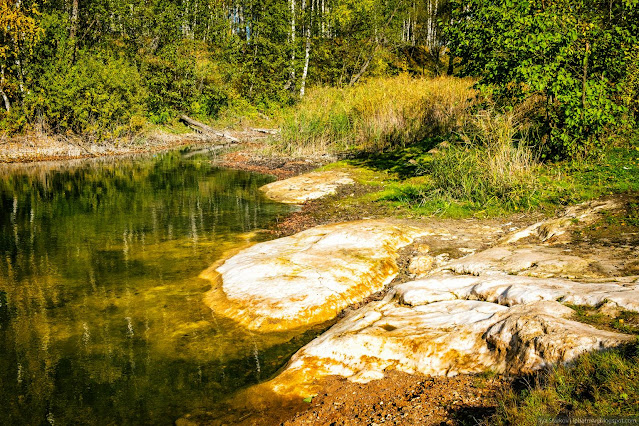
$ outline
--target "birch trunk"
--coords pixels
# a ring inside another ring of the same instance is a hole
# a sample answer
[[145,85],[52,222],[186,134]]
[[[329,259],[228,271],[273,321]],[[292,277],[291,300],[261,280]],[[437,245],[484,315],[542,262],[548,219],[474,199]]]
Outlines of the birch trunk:
[[590,45],[589,41],[586,41],[584,58],[583,61],[582,87],[582,100],[581,98],[582,105],[581,118],[583,122],[586,106],[586,93],[588,73],[588,64],[590,49]]
[[79,7],[78,0],[73,0],[72,5],[71,16],[70,31],[69,35],[72,52],[72,62],[75,62],[77,45],[77,25],[79,13]]
[[325,28],[325,18],[324,20],[325,14],[325,0],[321,0],[321,31],[322,37],[325,37],[326,33]]
[[300,99],[304,97],[306,80],[308,73],[309,62],[310,58],[311,44],[311,30],[313,22],[313,18],[315,7],[314,1],[312,2],[311,11],[311,15],[309,24],[307,25],[306,32],[305,60],[301,82],[300,95]]
[[289,90],[293,84],[294,86],[295,74],[295,57],[296,59],[295,50],[296,23],[295,20],[295,0],[290,0],[291,10],[291,38],[290,36],[292,51],[291,56],[291,60],[289,78],[283,90]]
[[3,89],[5,82],[5,68],[3,65],[1,69],[0,80],[0,94],[2,97],[4,102],[5,108],[7,112],[10,112],[11,106],[11,104],[6,94]]
[[349,86],[353,86],[356,82],[357,83],[364,73],[370,64],[372,60],[379,45],[375,45],[372,52],[366,60],[364,64],[361,68],[357,74],[353,75],[349,83]]

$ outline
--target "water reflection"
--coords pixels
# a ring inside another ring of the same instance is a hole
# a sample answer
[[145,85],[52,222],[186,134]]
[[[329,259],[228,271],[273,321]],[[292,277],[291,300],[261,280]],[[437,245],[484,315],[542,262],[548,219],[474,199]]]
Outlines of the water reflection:
[[305,337],[299,336],[290,343],[274,345],[278,338],[251,335],[223,318],[216,318],[201,300],[209,285],[196,275],[241,241],[243,234],[264,226],[288,208],[263,199],[257,190],[268,178],[243,172],[211,168],[203,158],[185,158],[178,152],[147,158],[28,170],[1,169],[0,179],[0,420],[12,424],[171,424],[179,415],[209,407],[223,396],[272,374]]

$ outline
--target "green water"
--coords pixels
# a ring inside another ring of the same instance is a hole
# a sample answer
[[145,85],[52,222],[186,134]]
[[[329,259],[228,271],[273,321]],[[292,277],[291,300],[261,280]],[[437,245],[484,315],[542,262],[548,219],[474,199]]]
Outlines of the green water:
[[265,200],[257,189],[269,181],[269,177],[238,171],[212,168],[206,158],[188,158],[179,151],[151,157],[65,165],[0,170],[0,424],[170,424],[186,413],[208,410],[227,395],[271,376],[303,342],[304,336],[258,336],[239,328],[227,319],[216,317],[201,299],[212,284],[196,276],[219,258],[223,253],[249,238],[245,233],[268,226],[277,216],[288,212],[288,207]]

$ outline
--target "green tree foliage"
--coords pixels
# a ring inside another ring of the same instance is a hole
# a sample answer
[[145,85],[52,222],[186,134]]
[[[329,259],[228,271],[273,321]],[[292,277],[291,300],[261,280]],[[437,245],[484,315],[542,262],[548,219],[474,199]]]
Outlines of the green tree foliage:
[[446,32],[453,53],[462,59],[462,73],[480,77],[479,86],[491,93],[501,105],[514,106],[526,101],[539,101],[541,114],[537,118],[549,153],[564,156],[588,152],[604,143],[606,134],[617,129],[631,120],[628,110],[636,93],[627,92],[624,100],[624,85],[631,77],[629,71],[636,62],[639,31],[639,2],[635,0],[608,1],[528,0],[510,0],[499,3],[483,0],[453,1],[450,20]]
[[28,3],[19,1],[15,2],[8,0],[0,0],[0,93],[5,111],[10,112],[12,102],[27,90],[27,84],[23,62],[32,52],[33,46],[37,41],[41,31],[38,21],[39,10],[36,2]]
[[0,62],[2,68],[0,126],[2,130],[22,131],[37,123],[53,131],[75,132],[100,139],[135,131],[141,116],[154,123],[166,123],[182,112],[202,118],[214,117],[228,104],[249,105],[261,112],[294,102],[303,96],[305,87],[320,84],[349,86],[367,77],[405,72],[424,74],[435,57],[437,73],[442,50],[436,17],[444,8],[446,0],[148,0],[144,1],[100,0],[1,0]]
[[120,58],[109,56],[102,57],[80,52],[76,63],[70,66],[65,62],[59,62],[50,68],[38,79],[34,88],[24,99],[24,112],[29,116],[46,117],[47,122],[55,126],[52,130],[59,132],[71,132],[88,135],[98,140],[105,138],[117,137],[128,131],[137,129],[143,122],[140,118],[144,112],[144,104],[146,93],[139,74],[135,66]]

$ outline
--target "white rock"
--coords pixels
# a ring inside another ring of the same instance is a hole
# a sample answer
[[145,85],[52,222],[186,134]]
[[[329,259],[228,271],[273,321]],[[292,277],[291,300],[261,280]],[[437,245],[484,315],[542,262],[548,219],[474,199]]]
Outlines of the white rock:
[[233,319],[252,330],[265,332],[287,330],[323,322],[333,318],[344,308],[380,290],[397,275],[396,257],[398,249],[409,244],[418,236],[428,235],[430,231],[389,221],[368,220],[316,227],[288,237],[257,244],[228,259],[220,266],[215,265],[202,273],[201,277],[213,281],[216,286],[205,296],[205,301],[216,313]]
[[526,275],[540,277],[561,277],[572,278],[595,277],[589,271],[590,261],[577,256],[567,255],[556,249],[540,246],[512,248],[507,246],[499,246],[455,260],[447,264],[445,268],[460,274],[484,275],[504,273]]
[[530,236],[537,236],[541,241],[546,241],[553,237],[565,234],[574,223],[588,224],[593,223],[598,217],[598,213],[607,210],[613,210],[619,208],[622,204],[617,200],[599,201],[595,200],[567,208],[559,217],[539,222],[505,237],[503,241],[508,244],[514,243]]
[[465,299],[481,300],[510,306],[544,300],[560,300],[565,303],[596,306],[609,301],[624,309],[639,312],[639,285],[626,283],[597,283],[579,282],[563,279],[545,279],[494,272],[490,274],[479,276],[457,275],[442,273],[430,276],[424,279],[398,285],[395,289],[402,303],[415,306],[446,300]]
[[435,259],[432,256],[426,255],[415,256],[409,263],[408,269],[411,274],[418,275],[424,275],[431,271],[435,263]]
[[324,171],[320,172],[313,172],[283,180],[270,183],[260,188],[265,194],[269,198],[280,202],[294,204],[301,204],[308,200],[318,199],[327,195],[334,194],[339,186],[346,185],[351,185],[355,183],[348,173],[336,171]]
[[439,302],[416,307],[403,306],[396,301],[386,299],[352,314],[296,353],[285,370],[265,386],[284,395],[304,395],[312,391],[315,383],[322,378],[331,375],[342,375],[354,381],[365,382],[383,376],[385,370],[394,369],[409,373],[417,372],[429,375],[451,375],[484,371],[488,369],[502,373],[527,373],[551,363],[568,362],[585,351],[615,346],[634,338],[602,330],[564,318],[572,313],[570,309],[554,301],[532,303],[509,308],[488,302],[461,300]]

